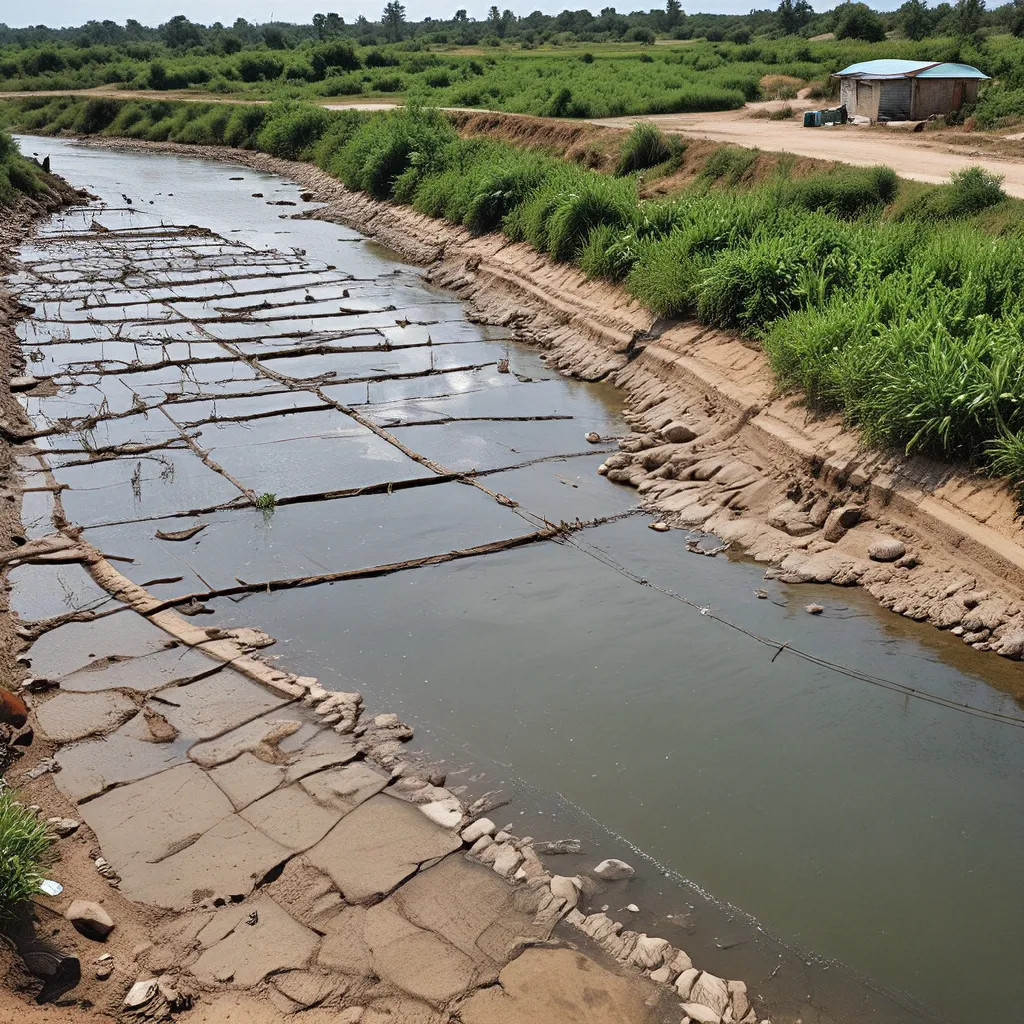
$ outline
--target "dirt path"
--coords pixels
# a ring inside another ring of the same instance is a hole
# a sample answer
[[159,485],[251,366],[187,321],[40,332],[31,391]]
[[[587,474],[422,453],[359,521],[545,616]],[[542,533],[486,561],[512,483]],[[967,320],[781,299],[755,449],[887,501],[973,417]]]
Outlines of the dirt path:
[[992,172],[1004,176],[1004,189],[1011,195],[1024,198],[1024,144],[1017,142],[1012,147],[1020,150],[1021,160],[993,155],[972,147],[990,136],[962,134],[953,146],[947,134],[915,133],[872,127],[852,125],[805,129],[797,118],[786,121],[773,121],[750,118],[745,111],[727,113],[658,115],[646,118],[623,118],[595,119],[593,123],[610,127],[627,128],[639,120],[649,120],[665,130],[708,140],[826,160],[836,160],[859,166],[887,165],[904,178],[935,184],[946,182],[952,172],[980,164]]
[[[625,130],[639,121],[650,121],[671,132],[719,142],[825,160],[835,160],[858,166],[887,165],[904,178],[935,184],[946,182],[951,173],[979,164],[1004,177],[1004,189],[1010,195],[1024,198],[1024,141],[986,133],[914,133],[856,125],[805,129],[798,118],[787,121],[769,121],[750,117],[751,110],[765,104],[751,104],[742,110],[701,114],[675,114],[589,119],[592,124]],[[47,95],[82,95],[125,99],[152,99],[234,103],[264,103],[268,101],[182,90],[165,92],[94,89],[40,93],[24,92],[0,93],[0,99]],[[401,104],[385,100],[355,102],[328,98],[317,102],[329,110],[390,110]],[[487,113],[481,109],[447,108],[467,113]],[[994,143],[1002,150],[998,155],[984,151]],[[794,107],[807,107],[808,101],[794,101]]]

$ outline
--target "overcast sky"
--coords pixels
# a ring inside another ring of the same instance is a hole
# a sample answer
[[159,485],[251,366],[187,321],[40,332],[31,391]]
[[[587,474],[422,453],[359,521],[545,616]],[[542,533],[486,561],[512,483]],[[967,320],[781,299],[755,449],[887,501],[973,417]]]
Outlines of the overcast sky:
[[[296,23],[308,23],[316,11],[334,11],[351,23],[360,14],[377,21],[385,0],[324,0],[317,2],[302,0],[147,0],[44,0],[0,0],[0,21],[14,27],[42,24],[55,27],[80,25],[86,21],[110,19],[122,23],[130,16],[147,25],[157,25],[180,13],[197,22],[208,24],[218,21],[230,25],[239,15],[256,24],[274,19]],[[578,0],[529,0],[521,4],[498,1],[502,9],[509,6],[521,16],[537,9],[553,15],[564,9],[588,9],[597,14],[603,6],[611,5],[621,12],[658,7],[657,0],[597,0],[589,5]],[[406,0],[409,20],[421,20],[425,16],[450,18],[455,9],[465,7],[471,17],[484,18],[491,3],[483,0]],[[753,8],[777,7],[777,0],[699,0],[690,4],[683,0],[684,9],[693,12],[701,10],[717,13],[745,13]],[[870,5],[876,9],[895,9],[902,0],[875,0]],[[827,0],[819,0],[813,4],[816,10],[825,10],[835,5]]]

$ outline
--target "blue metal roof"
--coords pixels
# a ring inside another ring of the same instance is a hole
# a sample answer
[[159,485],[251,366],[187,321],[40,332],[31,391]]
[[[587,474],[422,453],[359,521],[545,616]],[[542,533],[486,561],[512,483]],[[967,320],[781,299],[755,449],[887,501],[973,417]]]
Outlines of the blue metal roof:
[[983,80],[989,77],[976,68],[965,64],[914,61],[898,59],[877,59],[854,64],[836,73],[835,77],[891,78],[912,77],[972,79]]
[[943,63],[924,70],[915,76],[921,78],[948,78],[985,80],[990,78],[974,66],[955,63]]

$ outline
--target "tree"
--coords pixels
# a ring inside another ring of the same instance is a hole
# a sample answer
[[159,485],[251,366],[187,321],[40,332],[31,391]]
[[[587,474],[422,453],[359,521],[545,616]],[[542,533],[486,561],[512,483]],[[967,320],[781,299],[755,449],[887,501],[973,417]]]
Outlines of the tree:
[[179,48],[183,49],[201,45],[202,37],[200,26],[192,23],[183,15],[177,15],[172,18],[159,29],[166,45],[170,48]]
[[775,16],[776,22],[781,32],[787,35],[795,35],[807,24],[815,14],[808,0],[781,0]]
[[1024,0],[1013,0],[1013,5],[1009,15],[1009,24],[1010,30],[1015,37],[1024,37]]
[[898,10],[898,23],[905,37],[917,41],[922,39],[928,34],[931,24],[931,20],[926,3],[922,0],[907,0]]
[[837,39],[853,38],[871,42],[879,42],[885,39],[885,28],[879,17],[864,3],[845,3],[834,9],[835,23],[834,31]]
[[390,41],[397,41],[401,38],[402,26],[405,21],[405,6],[398,0],[389,0],[382,13],[382,24]]
[[680,0],[666,0],[666,23],[669,28],[673,28],[682,20],[683,14],[683,9]]
[[278,50],[287,49],[287,41],[284,33],[280,26],[274,24],[265,26],[262,33],[264,41],[269,49]]
[[962,40],[972,40],[979,35],[981,24],[985,11],[985,0],[958,0],[954,12],[954,21],[958,38]]
[[455,12],[453,20],[457,23],[464,25],[468,22],[468,17],[466,9],[460,9]]

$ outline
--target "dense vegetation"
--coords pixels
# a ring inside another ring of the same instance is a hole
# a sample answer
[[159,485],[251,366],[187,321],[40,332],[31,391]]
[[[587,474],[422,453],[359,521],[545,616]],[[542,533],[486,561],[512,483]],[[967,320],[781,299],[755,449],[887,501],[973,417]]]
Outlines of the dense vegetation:
[[32,195],[40,191],[44,186],[40,168],[36,164],[22,156],[9,134],[0,130],[0,206],[6,206],[22,195]]
[[759,184],[737,189],[758,156],[755,151],[723,147],[704,162],[691,185],[669,200],[640,200],[638,170],[649,180],[687,167],[686,145],[639,127],[621,149],[618,175],[604,175],[547,155],[486,138],[461,139],[446,116],[416,108],[390,113],[331,112],[301,104],[246,106],[42,98],[3,105],[0,114],[35,132],[71,130],[194,143],[225,143],[314,162],[352,187],[466,226],[476,232],[501,231],[593,276],[616,281],[657,314],[689,316],[760,339],[783,385],[802,389],[812,409],[841,412],[875,443],[971,461],[1021,481],[1024,477],[1024,264],[1022,203],[1005,198],[997,179],[972,168],[941,188],[901,182],[886,168],[838,170],[797,179],[782,171]]
[[921,0],[909,0],[895,13],[875,13],[861,3],[845,3],[819,16],[805,0],[782,0],[777,10],[755,11],[745,16],[685,15],[677,0],[667,0],[666,9],[622,15],[607,7],[597,16],[585,10],[521,17],[493,7],[488,18],[477,22],[458,10],[451,20],[406,21],[401,3],[391,0],[378,23],[362,18],[350,26],[335,14],[316,15],[308,25],[254,25],[240,18],[231,27],[197,25],[180,16],[156,28],[95,21],[76,29],[0,28],[0,83],[5,90],[109,88],[165,91],[185,89],[272,99],[383,97],[408,97],[412,102],[572,117],[731,109],[756,98],[789,97],[806,84],[823,99],[831,93],[831,73],[854,61],[882,56],[975,63],[997,79],[971,114],[985,126],[1024,116],[1024,112],[1024,0],[986,11],[983,0],[966,0],[929,7]]

